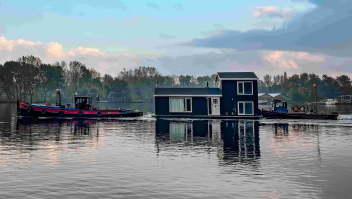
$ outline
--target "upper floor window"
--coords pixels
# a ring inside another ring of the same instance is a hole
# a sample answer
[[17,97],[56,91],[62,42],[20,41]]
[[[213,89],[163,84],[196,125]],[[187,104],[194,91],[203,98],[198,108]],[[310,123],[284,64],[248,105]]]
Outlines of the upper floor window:
[[247,82],[239,82],[237,83],[238,89],[237,94],[242,95],[253,95],[253,82],[249,81],[245,81]]

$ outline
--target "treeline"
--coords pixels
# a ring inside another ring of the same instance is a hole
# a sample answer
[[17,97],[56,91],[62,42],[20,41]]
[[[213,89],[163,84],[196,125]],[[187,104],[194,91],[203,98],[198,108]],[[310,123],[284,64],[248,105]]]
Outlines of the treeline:
[[[215,87],[215,81],[216,75],[198,77],[186,75],[180,75],[164,76],[157,71],[154,67],[147,67],[141,66],[132,70],[128,70],[124,69],[114,77],[108,74],[102,75],[94,69],[88,68],[83,64],[77,61],[64,62],[64,61],[51,64],[42,63],[39,58],[32,56],[20,57],[17,61],[9,61],[0,66],[0,94],[5,95],[8,101],[14,101],[18,99],[29,101],[31,96],[34,102],[38,102],[55,101],[56,95],[56,89],[61,89],[62,97],[63,101],[69,103],[76,92],[80,96],[89,96],[94,97],[99,93],[100,101],[119,102],[131,102],[152,101],[154,98],[153,93],[157,82],[159,87],[206,87],[208,82],[208,87]],[[265,75],[263,80],[259,80],[258,85],[259,93],[282,93],[288,96],[293,102],[312,102],[315,98],[313,84],[317,84],[318,88],[318,99],[332,99],[338,97],[339,95],[352,94],[351,80],[347,75],[342,75],[335,78],[325,75],[321,77],[312,73],[295,74],[290,77],[285,74],[275,76]]]
[[312,85],[316,84],[318,92],[318,100],[329,99],[335,99],[341,95],[352,95],[352,91],[351,80],[348,76],[344,75],[339,76],[334,78],[325,74],[320,77],[313,73],[309,73],[295,74],[290,77],[287,76],[286,71],[283,75],[279,75],[275,76],[265,75],[263,79],[259,81],[258,86],[259,93],[282,93],[286,95],[291,98],[291,101],[303,103],[307,102],[311,102],[315,100],[315,91]]
[[77,61],[64,62],[64,61],[51,64],[44,64],[38,57],[30,56],[20,57],[17,61],[9,61],[0,66],[0,91],[5,93],[8,101],[13,101],[20,99],[27,101],[32,97],[33,101],[38,102],[55,101],[56,93],[56,89],[61,89],[63,102],[70,102],[75,93],[80,96],[89,96],[94,97],[99,93],[100,101],[121,102],[132,102],[149,101],[153,100],[154,89],[157,81],[159,87],[206,87],[208,81],[210,87],[214,87],[216,75],[200,77],[179,75],[163,76],[153,67],[139,67],[132,70],[123,70],[114,77],[108,74],[102,75],[94,69],[88,68],[83,64]]

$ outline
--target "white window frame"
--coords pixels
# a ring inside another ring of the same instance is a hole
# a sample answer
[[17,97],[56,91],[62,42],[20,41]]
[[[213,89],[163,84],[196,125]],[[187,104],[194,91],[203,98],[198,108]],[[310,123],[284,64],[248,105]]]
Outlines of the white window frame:
[[[186,97],[169,97],[169,112],[172,113],[180,113],[187,112],[191,112],[193,111],[192,102],[192,98],[190,97],[184,98]],[[185,110],[183,111],[171,111],[171,105],[170,107],[171,103],[171,99],[184,99],[185,101]],[[187,99],[190,99],[191,110],[189,111],[187,111]]]
[[[238,115],[254,115],[254,102],[252,101],[238,101],[238,108],[237,106],[238,110],[237,108],[238,112]],[[252,103],[252,114],[246,114],[245,111],[245,103]],[[240,111],[239,106],[240,108],[240,103],[243,103],[243,107],[244,113],[242,114],[240,114]]]
[[[237,84],[237,95],[253,95],[253,81],[238,81]],[[250,94],[245,94],[244,91],[245,93],[244,89],[245,91],[244,87],[244,83],[246,82],[250,82],[251,83],[252,93]],[[242,83],[242,85],[243,93],[239,93],[239,84]]]

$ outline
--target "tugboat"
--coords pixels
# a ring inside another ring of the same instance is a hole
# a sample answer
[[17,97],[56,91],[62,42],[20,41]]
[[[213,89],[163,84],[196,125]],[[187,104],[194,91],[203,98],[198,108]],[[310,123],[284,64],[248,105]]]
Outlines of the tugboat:
[[[143,112],[138,110],[130,109],[101,109],[92,105],[92,97],[82,96],[74,96],[74,104],[66,104],[66,106],[61,104],[61,91],[59,88],[57,91],[56,103],[54,107],[51,103],[47,103],[44,105],[39,105],[26,103],[22,101],[17,101],[18,116],[43,117],[50,117],[54,118],[56,117],[61,118],[65,117],[72,118],[101,118],[124,117],[134,117],[143,116]],[[99,102],[99,96],[98,99]]]
[[300,106],[296,105],[292,106],[292,112],[289,113],[287,109],[287,102],[285,101],[279,100],[275,100],[271,103],[272,105],[270,111],[265,110],[261,110],[263,118],[270,118],[277,119],[275,118],[286,119],[329,119],[336,120],[338,116],[338,112],[333,112],[329,114],[327,113],[320,113],[316,111],[310,110],[308,113],[308,107],[306,112],[306,108],[304,105]]

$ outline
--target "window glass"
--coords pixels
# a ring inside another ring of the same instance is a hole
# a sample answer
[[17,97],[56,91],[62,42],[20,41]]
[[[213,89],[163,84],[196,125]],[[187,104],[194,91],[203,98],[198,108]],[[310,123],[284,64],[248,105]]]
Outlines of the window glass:
[[244,110],[243,107],[244,103],[239,103],[239,114],[244,114]]
[[238,93],[243,94],[243,83],[238,83],[238,89],[239,89]]
[[244,94],[252,94],[252,82],[244,82]]
[[185,110],[185,99],[183,98],[173,98],[171,99],[170,100],[170,112],[184,112]]
[[284,107],[282,102],[277,102],[276,105],[276,107]]
[[216,105],[218,104],[218,99],[213,99],[213,104]]
[[187,106],[187,111],[191,111],[191,99],[186,99],[187,103],[186,102]]
[[253,114],[253,109],[252,102],[246,102],[245,105],[245,114]]

